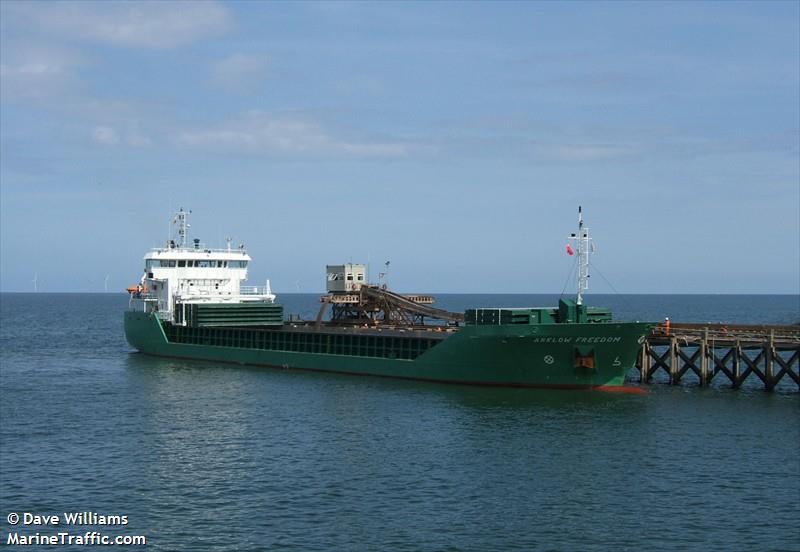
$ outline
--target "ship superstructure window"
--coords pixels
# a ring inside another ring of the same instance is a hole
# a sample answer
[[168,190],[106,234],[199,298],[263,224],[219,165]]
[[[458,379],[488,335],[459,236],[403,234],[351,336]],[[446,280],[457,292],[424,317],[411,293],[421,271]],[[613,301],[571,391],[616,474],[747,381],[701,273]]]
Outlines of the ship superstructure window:
[[168,260],[148,259],[146,262],[146,266],[148,269],[157,268],[171,268],[176,266],[176,260]]
[[241,261],[209,260],[203,259],[195,260],[191,259],[173,260],[146,259],[146,267],[148,270],[154,268],[163,268],[167,267],[172,268],[176,267],[183,268],[246,268],[249,261]]

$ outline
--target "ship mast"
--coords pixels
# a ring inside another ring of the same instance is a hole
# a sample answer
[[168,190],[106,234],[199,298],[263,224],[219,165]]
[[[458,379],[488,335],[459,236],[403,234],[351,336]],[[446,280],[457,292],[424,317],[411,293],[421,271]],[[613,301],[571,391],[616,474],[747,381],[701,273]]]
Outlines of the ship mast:
[[177,247],[181,248],[188,243],[188,229],[191,227],[188,223],[188,215],[192,211],[185,211],[181,208],[176,214],[173,223],[177,225]]
[[577,295],[576,302],[579,306],[583,304],[583,293],[588,289],[589,267],[589,255],[591,251],[591,240],[588,227],[584,226],[581,206],[579,206],[578,213],[578,234],[572,233],[568,239],[575,240],[576,244],[577,266]]

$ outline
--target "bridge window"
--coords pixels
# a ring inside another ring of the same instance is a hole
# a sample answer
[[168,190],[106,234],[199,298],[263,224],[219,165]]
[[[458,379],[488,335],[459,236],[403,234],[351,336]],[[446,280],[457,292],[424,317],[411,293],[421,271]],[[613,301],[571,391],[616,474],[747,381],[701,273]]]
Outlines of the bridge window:
[[178,263],[178,267],[185,267],[186,265],[186,261],[184,260],[179,260]]
[[176,260],[168,260],[150,259],[146,260],[146,267],[149,269],[155,268],[159,268],[176,267]]

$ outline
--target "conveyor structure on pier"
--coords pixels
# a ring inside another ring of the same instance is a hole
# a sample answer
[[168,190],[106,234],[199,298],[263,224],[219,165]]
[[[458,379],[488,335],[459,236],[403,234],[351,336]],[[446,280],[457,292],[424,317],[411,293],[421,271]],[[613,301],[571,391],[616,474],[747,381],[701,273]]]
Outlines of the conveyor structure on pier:
[[321,323],[328,305],[332,307],[331,323],[397,324],[419,326],[424,324],[426,318],[447,323],[459,323],[464,321],[464,314],[451,312],[431,306],[435,300],[431,296],[415,294],[407,295],[398,294],[383,287],[366,284],[349,293],[335,293],[321,296],[321,307],[317,317],[317,325]]

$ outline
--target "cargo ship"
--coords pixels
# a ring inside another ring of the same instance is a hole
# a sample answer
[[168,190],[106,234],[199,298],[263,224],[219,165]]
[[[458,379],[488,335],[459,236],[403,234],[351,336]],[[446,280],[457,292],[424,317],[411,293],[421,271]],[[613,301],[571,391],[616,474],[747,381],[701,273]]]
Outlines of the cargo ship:
[[144,255],[144,272],[138,284],[127,288],[131,298],[123,321],[127,340],[136,350],[149,355],[281,368],[473,385],[573,389],[625,390],[625,374],[636,362],[637,352],[652,324],[613,321],[610,310],[586,306],[583,297],[588,285],[591,239],[579,207],[578,231],[569,236],[576,246],[567,245],[568,254],[576,256],[577,295],[573,298],[561,298],[556,307],[474,308],[461,312],[450,312],[433,306],[433,296],[396,294],[384,284],[369,283],[365,264],[327,265],[326,294],[320,297],[320,310],[314,321],[284,316],[283,308],[270,288],[268,279],[263,287],[244,285],[251,260],[243,245],[209,250],[197,239],[189,240],[188,211],[178,210],[173,220],[173,238]]

